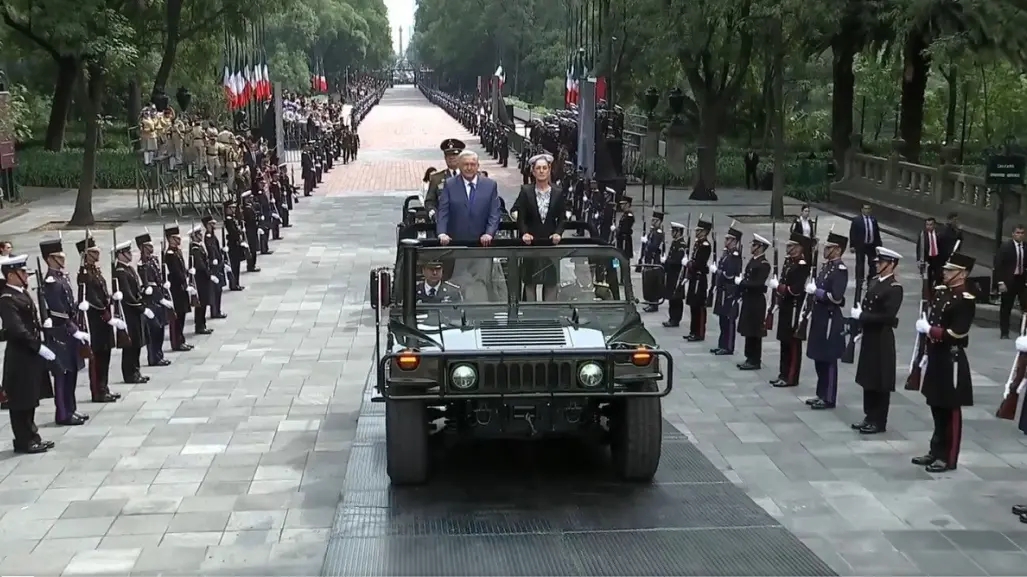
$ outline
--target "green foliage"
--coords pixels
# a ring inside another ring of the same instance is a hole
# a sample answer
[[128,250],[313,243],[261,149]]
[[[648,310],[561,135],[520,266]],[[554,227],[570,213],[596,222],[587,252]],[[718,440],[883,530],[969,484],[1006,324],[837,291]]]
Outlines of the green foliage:
[[[20,186],[26,186],[65,189],[77,189],[82,178],[82,150],[69,149],[59,152],[52,152],[39,149],[33,149],[18,153],[18,166],[14,171],[16,183]],[[136,170],[140,167],[139,156],[127,151],[115,151],[103,150],[98,153],[98,160],[96,174],[96,187],[115,189],[134,189],[136,185]]]

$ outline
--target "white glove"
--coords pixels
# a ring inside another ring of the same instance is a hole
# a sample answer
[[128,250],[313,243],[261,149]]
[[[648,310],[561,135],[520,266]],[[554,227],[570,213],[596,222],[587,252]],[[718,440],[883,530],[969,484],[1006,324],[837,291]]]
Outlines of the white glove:
[[646,244],[647,242],[647,237],[644,235],[642,235],[641,238],[641,244]]
[[126,330],[127,328],[127,323],[124,321],[120,319],[116,319],[117,321],[117,328],[121,330]]
[[112,318],[106,323],[113,328],[117,328],[119,324],[118,319],[114,318]]
[[437,210],[433,209],[429,211],[428,214],[430,218],[434,217],[436,213],[436,211]]
[[220,284],[220,279],[215,275],[211,275],[210,278],[211,282],[215,283],[216,284]]
[[44,345],[40,345],[39,349],[38,354],[47,361],[52,361],[56,359],[55,353],[50,349]]
[[736,285],[740,285],[742,281],[742,276],[740,275],[736,277],[735,276],[734,283]]
[[287,209],[287,205],[283,203],[283,204],[280,205],[280,208],[283,209]]
[[196,295],[197,293],[196,289],[195,288],[190,286],[191,287],[187,287],[187,290],[188,294],[192,295]]
[[812,282],[809,282],[805,287],[805,292],[810,295],[813,295],[816,291],[816,284]]
[[195,275],[195,268],[192,268],[188,269],[188,274],[193,275]]
[[858,320],[861,317],[862,311],[861,307],[857,305],[856,307],[851,308],[849,317],[854,320]]
[[161,305],[167,308],[172,309],[174,305],[172,301],[167,299],[161,299],[159,302]]
[[681,264],[683,266],[687,266],[688,262],[690,262],[690,260],[688,256],[687,255],[682,259]]
[[90,306],[88,302],[84,300],[78,304],[78,310],[85,312],[89,310]]
[[779,281],[776,276],[771,278],[768,281],[768,287],[773,290],[776,290],[779,286],[780,285]]
[[215,258],[212,262],[212,265],[217,266],[219,263],[220,262],[216,259]]
[[143,314],[146,318],[151,319],[155,318],[155,315],[151,309],[147,308],[145,308],[143,312]]
[[240,243],[240,246],[244,248],[249,248],[249,247],[248,243],[244,242]]
[[660,260],[661,264],[665,264],[667,256],[666,255],[662,255]]
[[718,267],[715,265],[717,264],[710,264],[709,267],[709,269],[712,274],[716,274],[718,271]]
[[48,329],[53,327],[53,322],[51,318],[46,318],[48,319],[45,319],[42,325],[42,327]]
[[83,331],[75,331],[72,336],[76,339],[83,343],[87,344],[91,342],[91,338],[89,334]]
[[121,301],[123,298],[123,294],[121,291],[117,291],[113,293],[112,298],[115,301]]
[[1021,336],[1016,339],[1015,344],[1016,348],[1018,352],[1027,352],[1027,336]]
[[148,296],[153,294],[153,288],[149,286],[144,289],[144,294]]
[[262,236],[264,235],[264,231],[262,228],[258,228],[257,234]]
[[164,289],[169,289],[171,288],[171,284],[169,281],[165,281],[162,286],[163,286]]
[[916,322],[915,327],[918,333],[926,334],[931,330],[931,326],[926,319],[926,315],[922,314],[920,318]]
[[231,274],[231,269],[230,265],[226,264],[225,266],[224,264],[224,270],[226,274]]

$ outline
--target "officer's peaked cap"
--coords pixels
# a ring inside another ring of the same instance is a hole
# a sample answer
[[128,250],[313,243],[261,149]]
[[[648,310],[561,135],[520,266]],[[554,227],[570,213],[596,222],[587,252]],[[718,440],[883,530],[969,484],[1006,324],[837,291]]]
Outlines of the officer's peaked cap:
[[112,253],[118,253],[123,251],[130,250],[132,245],[132,241],[124,241],[115,245],[111,250]]
[[876,253],[879,260],[899,261],[902,258],[900,254],[893,250],[886,248],[882,246],[876,247]]
[[840,248],[844,251],[847,247],[848,243],[848,238],[842,235],[830,232],[827,237],[825,245],[828,246],[836,246]]
[[40,249],[42,257],[45,259],[49,256],[55,254],[63,254],[64,250],[62,240],[60,239],[52,239],[48,240],[40,241]]
[[440,149],[447,154],[455,154],[461,152],[466,148],[466,144],[461,140],[453,138],[450,138],[443,141],[440,145]]
[[956,252],[951,255],[944,267],[945,269],[954,270],[966,270],[968,273],[971,272],[975,264],[975,259],[962,253]]
[[27,269],[28,255],[17,255],[19,256],[4,257],[0,257],[0,271],[6,274],[8,272],[19,269]]
[[674,229],[679,230],[683,230],[686,228],[683,224],[676,222],[671,222],[671,226],[672,230]]
[[771,242],[766,239],[760,235],[753,233],[753,242],[758,243],[764,246],[770,246]]

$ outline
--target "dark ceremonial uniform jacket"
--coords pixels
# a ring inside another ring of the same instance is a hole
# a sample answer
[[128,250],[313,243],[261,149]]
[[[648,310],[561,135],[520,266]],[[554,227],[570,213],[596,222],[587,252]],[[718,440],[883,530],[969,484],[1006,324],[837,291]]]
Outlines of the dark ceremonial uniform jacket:
[[143,319],[144,324],[158,328],[163,328],[167,323],[167,309],[160,302],[164,297],[163,281],[160,261],[152,254],[141,258],[137,270],[142,285],[143,299],[146,307],[154,313],[154,319]]
[[4,285],[0,290],[0,320],[4,329],[6,342],[3,369],[2,385],[9,408],[13,410],[25,410],[38,407],[40,399],[53,397],[52,385],[48,363],[39,354],[40,347],[43,343],[38,311],[30,296],[22,289]]
[[429,286],[425,281],[419,281],[417,288],[417,301],[428,304],[458,302],[462,302],[462,296],[457,285],[446,281],[441,282],[434,287]]
[[223,255],[219,240],[216,234],[209,232],[205,232],[204,239],[205,248],[208,255],[211,273],[219,278],[219,283],[224,284],[226,278],[225,263],[222,261]]
[[171,295],[174,301],[183,302],[188,303],[190,299],[188,293],[189,280],[188,271],[184,257],[180,247],[169,247],[165,252],[165,257],[164,262],[168,270],[168,280],[170,284],[170,289]]
[[309,149],[304,149],[301,153],[301,167],[302,177],[305,179],[313,175],[314,168],[313,155]]
[[74,291],[66,274],[62,271],[49,269],[44,277],[42,294],[53,326],[47,332],[47,344],[57,356],[57,360],[63,370],[76,372],[84,367],[84,361],[79,353],[79,341],[72,336],[77,331],[81,330],[75,322],[79,312],[75,298]]
[[621,216],[619,221],[616,226],[615,235],[616,247],[623,252],[626,258],[630,259],[634,257],[633,242],[633,227],[635,220],[632,211],[625,211]]
[[709,262],[712,251],[712,247],[708,239],[694,240],[692,254],[687,266],[686,275],[688,286],[687,285],[686,305],[706,307],[709,284]]
[[[246,242],[250,245],[249,250],[259,250],[259,247],[251,246],[258,241],[258,235],[257,231],[258,223],[258,215],[253,200],[246,200],[242,206],[243,221],[245,232]],[[252,199],[251,195],[248,199]]]
[[741,303],[738,324],[738,333],[746,338],[757,338],[765,336],[765,319],[767,303],[766,294],[766,284],[771,272],[771,264],[767,261],[765,253],[750,259],[745,268],[741,282],[737,286]]
[[804,291],[809,278],[810,266],[804,258],[787,257],[785,261],[779,277],[779,284],[777,288],[777,297],[778,319],[776,337],[779,342],[791,342],[795,337],[795,332],[798,325],[804,299],[807,295]]
[[229,252],[233,257],[241,259],[245,251],[242,246],[243,240],[243,232],[238,221],[232,216],[225,216],[226,243],[228,247]]
[[816,288],[824,290],[823,297],[819,298],[813,295],[807,295],[807,298],[813,299],[808,326],[808,337],[807,356],[814,361],[831,362],[839,360],[843,354],[846,346],[846,318],[843,314],[842,309],[845,303],[845,292],[848,281],[848,271],[840,259],[825,262],[815,280]]
[[664,232],[662,228],[651,228],[646,236],[646,241],[643,246],[641,257],[641,262],[645,264],[654,264],[659,263],[666,247],[664,247],[665,237]]
[[734,283],[734,279],[742,272],[743,262],[739,250],[730,250],[725,249],[717,266],[718,270],[714,277],[715,292],[714,313],[720,316],[726,316],[730,318],[736,318],[738,313],[737,304],[739,289]]
[[936,287],[931,304],[928,322],[932,327],[927,336],[926,352],[927,366],[924,372],[921,391],[930,407],[953,408],[973,405],[973,392],[971,374],[967,356],[968,337],[975,314],[975,297],[962,286],[951,288],[942,285]]
[[119,261],[115,266],[114,277],[117,281],[117,286],[123,297],[121,303],[127,333],[132,346],[139,347],[144,344],[144,333],[143,329],[144,309],[148,308],[145,303],[141,279],[132,265]]
[[106,281],[100,268],[94,264],[81,267],[77,280],[79,287],[79,300],[87,300],[90,309],[86,311],[91,339],[91,346],[93,350],[111,350],[115,347],[114,330],[107,322],[112,318],[111,307],[111,295]]
[[670,299],[684,299],[683,286],[678,286],[678,281],[682,268],[682,262],[687,254],[687,249],[684,238],[672,240],[667,253],[666,257],[663,262],[663,267],[665,275],[664,288],[666,293],[665,298]]
[[202,304],[209,304],[211,298],[212,282],[210,277],[212,273],[210,266],[210,262],[203,242],[190,242],[190,248],[191,268],[194,272],[193,277],[200,300]]
[[870,281],[861,304],[862,312],[858,321],[862,335],[856,373],[855,382],[865,389],[873,391],[894,391],[896,382],[896,343],[894,331],[898,324],[898,317],[903,298],[903,289],[893,274],[883,279],[876,277]]
[[259,208],[259,221],[260,227],[266,231],[271,229],[272,223],[272,208],[270,200],[265,192],[261,191],[253,195]]

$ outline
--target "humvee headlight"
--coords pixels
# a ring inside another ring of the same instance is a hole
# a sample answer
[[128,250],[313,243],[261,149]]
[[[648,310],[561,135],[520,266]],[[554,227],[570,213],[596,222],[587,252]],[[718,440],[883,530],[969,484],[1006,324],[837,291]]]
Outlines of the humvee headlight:
[[467,390],[472,388],[476,385],[477,375],[475,369],[469,365],[463,364],[455,367],[452,371],[450,381],[455,388],[462,390]]
[[579,367],[578,374],[578,379],[583,386],[588,388],[600,386],[603,382],[604,373],[602,368],[596,362],[586,362]]

